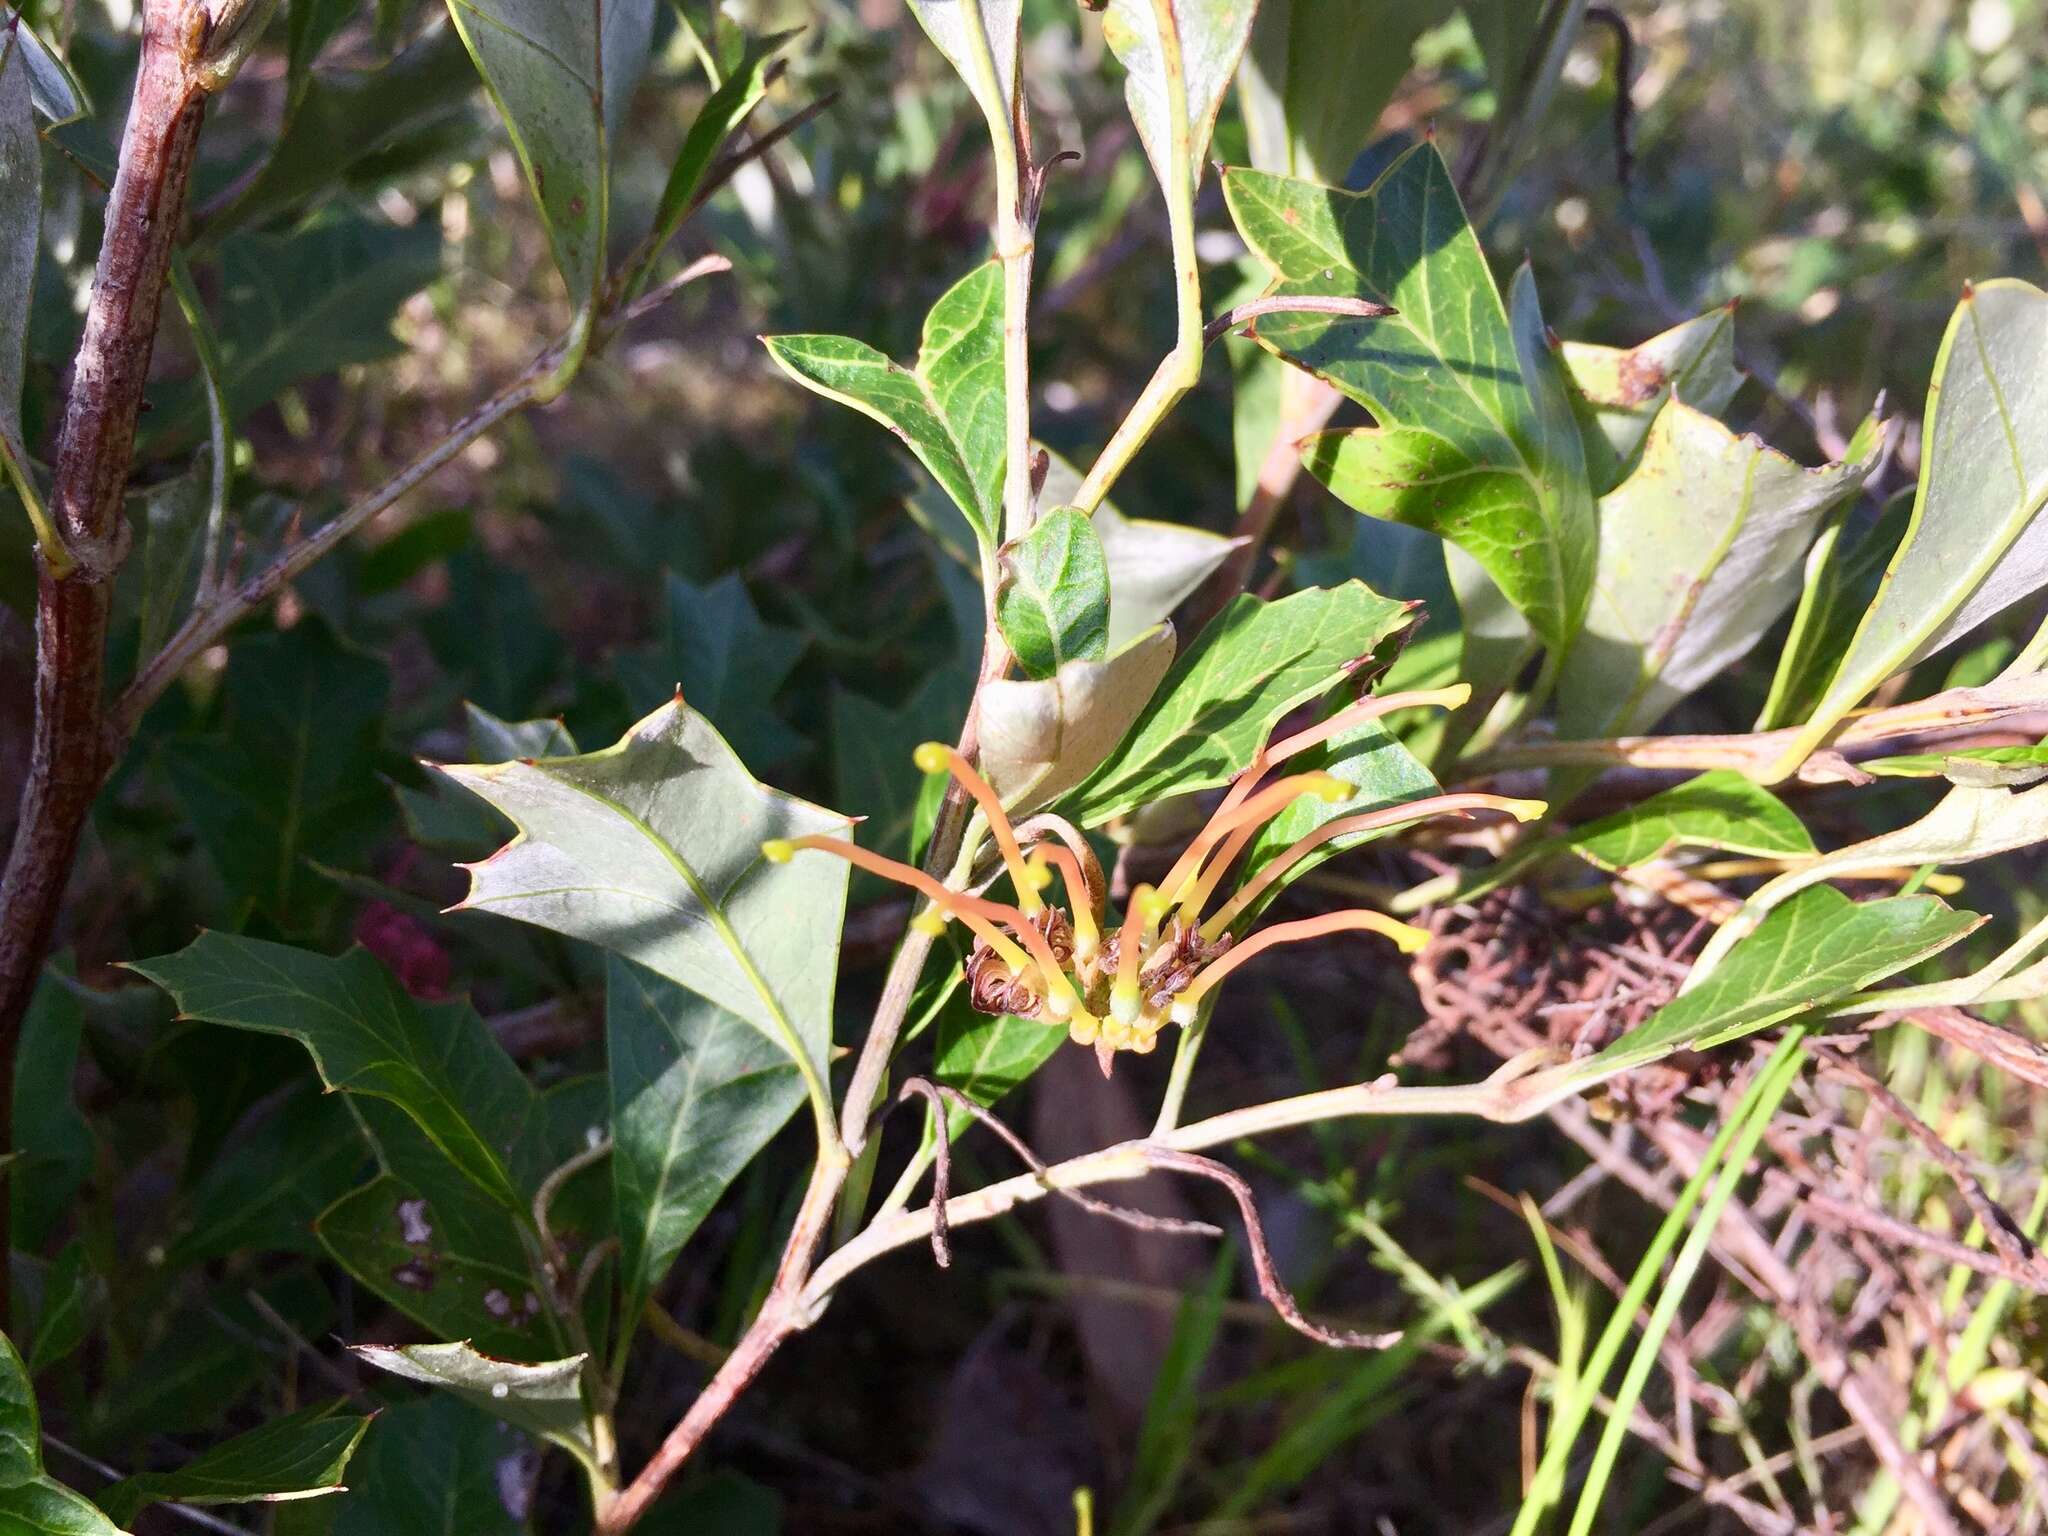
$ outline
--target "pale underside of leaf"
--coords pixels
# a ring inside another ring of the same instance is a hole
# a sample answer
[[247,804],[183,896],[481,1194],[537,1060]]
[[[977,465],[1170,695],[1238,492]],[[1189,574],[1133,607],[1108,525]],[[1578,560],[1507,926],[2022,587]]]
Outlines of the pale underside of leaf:
[[[1189,138],[1188,160],[1196,186],[1200,184],[1208,145],[1222,101],[1245,48],[1257,8],[1257,0],[1170,0],[1169,10],[1178,41]],[[1103,23],[1105,40],[1126,70],[1126,101],[1156,175],[1164,183],[1169,175],[1174,129],[1157,0],[1109,0]]]
[[1174,660],[1175,638],[1172,626],[1160,624],[1105,661],[1068,661],[1053,678],[1039,681],[999,679],[984,685],[980,697],[981,769],[1006,804],[1017,810],[1034,808],[1059,797],[1093,771],[1115,747],[1150,700]]

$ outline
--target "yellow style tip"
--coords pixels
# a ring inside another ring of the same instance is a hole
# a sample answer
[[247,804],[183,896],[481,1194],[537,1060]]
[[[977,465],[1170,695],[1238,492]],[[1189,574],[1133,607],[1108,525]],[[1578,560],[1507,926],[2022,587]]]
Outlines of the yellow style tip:
[[768,861],[775,864],[786,864],[792,859],[798,848],[793,840],[777,838],[764,841],[761,845],[762,856]]
[[1526,823],[1539,820],[1548,814],[1548,802],[1531,799],[1511,799],[1504,802],[1502,807],[1519,822]]
[[912,755],[914,764],[921,773],[932,774],[947,772],[950,766],[952,750],[946,743],[935,741],[928,741],[915,748]]
[[949,921],[940,909],[934,907],[920,913],[912,919],[910,926],[917,931],[935,938],[944,935]]

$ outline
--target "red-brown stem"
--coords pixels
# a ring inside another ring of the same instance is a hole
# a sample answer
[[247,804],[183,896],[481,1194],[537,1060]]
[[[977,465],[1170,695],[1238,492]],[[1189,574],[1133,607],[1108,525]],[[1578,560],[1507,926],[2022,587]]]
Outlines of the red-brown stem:
[[[0,1147],[10,1146],[14,1049],[87,818],[112,759],[104,712],[104,666],[112,577],[119,563],[122,503],[168,268],[185,201],[204,105],[193,26],[207,14],[198,0],[158,1],[146,10],[143,46],[93,289],[74,369],[54,469],[50,506],[71,568],[60,574],[39,562],[34,735],[12,845],[0,889]],[[0,1255],[6,1254],[5,1202],[0,1200]],[[0,1262],[0,1306],[4,1306],[6,1265]]]

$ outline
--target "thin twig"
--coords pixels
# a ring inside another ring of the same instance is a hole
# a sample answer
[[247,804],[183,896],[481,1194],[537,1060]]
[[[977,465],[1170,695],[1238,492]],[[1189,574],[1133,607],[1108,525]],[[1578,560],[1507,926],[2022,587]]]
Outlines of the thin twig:
[[934,1131],[934,1148],[931,1245],[935,1264],[942,1270],[951,1266],[950,1230],[944,1214],[950,1197],[951,1175],[950,1128],[946,1104],[938,1087],[926,1079],[914,1077],[904,1081],[896,1102],[903,1103],[921,1096],[928,1104]]
[[1265,315],[1302,313],[1332,315],[1360,319],[1387,318],[1400,313],[1394,307],[1374,301],[1342,296],[1294,295],[1275,295],[1252,300],[1233,307],[1208,322],[1202,333],[1203,346],[1208,347],[1237,326],[1248,324]]

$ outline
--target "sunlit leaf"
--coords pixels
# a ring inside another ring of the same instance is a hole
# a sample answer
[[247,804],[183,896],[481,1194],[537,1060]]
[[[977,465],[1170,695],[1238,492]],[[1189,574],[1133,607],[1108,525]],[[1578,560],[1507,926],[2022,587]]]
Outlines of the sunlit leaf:
[[2040,515],[2048,497],[2048,293],[2020,280],[1998,280],[1968,291],[1944,335],[1930,391],[1916,504],[1902,543],[1827,690],[1798,739],[1773,768],[1775,777],[1791,772],[1840,720],[1887,677],[1959,636],[2048,582],[2048,518]]
[[1043,516],[1031,530],[1003,552],[1004,573],[996,610],[997,623],[1027,678],[1051,678],[1070,660],[1100,661],[1104,658],[1111,610],[1110,579],[1103,544],[1090,517],[1070,507],[1060,507]]
[[926,318],[916,365],[905,368],[863,342],[842,336],[795,334],[764,338],[772,358],[797,381],[882,423],[898,435],[954,501],[986,547],[994,547],[1002,525],[1002,495],[1006,460],[1002,328],[1002,268],[992,260],[975,269],[945,293]]
[[1091,826],[1158,799],[1220,784],[1248,764],[1284,713],[1329,691],[1409,619],[1409,605],[1380,596],[1356,581],[1333,588],[1312,589],[1269,603],[1243,594],[1210,623],[1175,665],[1114,753],[1062,803],[1064,813]]
[[[1249,37],[1259,0],[1166,0],[1180,65],[1189,139],[1188,160],[1195,185],[1199,186],[1218,112]],[[1127,72],[1125,87],[1127,104],[1156,175],[1164,183],[1168,178],[1175,130],[1168,76],[1168,50],[1158,0],[1109,0],[1103,16],[1104,38]]]
[[[993,121],[1011,122],[1019,80],[1019,58],[1023,0],[910,0],[912,12],[940,51],[965,80],[985,117]],[[977,5],[998,95],[986,96],[981,70],[975,58],[980,46],[973,36],[972,19],[963,13],[968,5]]]
[[1828,511],[1859,488],[1879,461],[1883,433],[1873,430],[1858,434],[1855,458],[1809,471],[1751,436],[1741,437],[1681,399],[1673,399],[1656,415],[1634,472],[1600,502],[1598,565],[1584,633],[1565,663],[1559,685],[1558,714],[1561,734],[1570,737],[1623,736],[1653,726],[1674,704],[1739,661],[1799,595],[1803,555]]
[[1756,729],[1762,731],[1791,726],[1810,716],[1825,693],[1840,659],[1846,654],[1859,623],[1877,594],[1883,575],[1906,530],[1915,498],[1909,489],[1891,496],[1875,519],[1856,520],[1852,504],[1828,521],[1806,559],[1801,596]]
[[980,769],[1013,810],[1034,808],[1060,796],[1095,770],[1113,750],[1151,700],[1173,661],[1176,643],[1173,628],[1161,624],[1106,661],[1070,661],[1052,679],[993,679],[979,694]]
[[1574,408],[1584,430],[1589,472],[1595,492],[1603,495],[1626,477],[1665,404],[1675,398],[1707,416],[1719,417],[1745,380],[1736,363],[1733,344],[1735,307],[1731,304],[1683,322],[1629,349],[1566,341],[1559,354],[1570,385]]
[[2048,776],[2048,741],[2030,746],[1967,748],[1947,753],[1908,754],[1860,761],[1857,766],[1864,771],[1882,777],[1931,778],[1946,777],[1951,783],[1976,787],[2021,787]]
[[472,886],[463,907],[513,917],[598,944],[634,960],[742,1017],[822,1085],[848,866],[828,854],[803,850],[784,866],[763,859],[763,840],[844,831],[845,818],[761,785],[698,712],[676,700],[647,716],[611,748],[577,757],[447,767],[444,772],[491,803],[521,829],[517,838],[489,860],[470,867]]
[[1256,335],[1266,347],[1328,381],[1372,411],[1378,426],[1317,434],[1304,447],[1305,462],[1343,501],[1371,515],[1428,529],[1468,551],[1554,652],[1569,646],[1590,599],[1596,527],[1581,438],[1526,269],[1516,280],[1512,318],[1502,301],[1443,162],[1432,144],[1404,154],[1367,193],[1354,194],[1256,171],[1234,170],[1225,175],[1226,195],[1239,230],[1273,274],[1271,294],[1355,297],[1393,305],[1399,313],[1375,320],[1282,313],[1260,319]]

